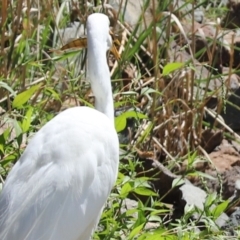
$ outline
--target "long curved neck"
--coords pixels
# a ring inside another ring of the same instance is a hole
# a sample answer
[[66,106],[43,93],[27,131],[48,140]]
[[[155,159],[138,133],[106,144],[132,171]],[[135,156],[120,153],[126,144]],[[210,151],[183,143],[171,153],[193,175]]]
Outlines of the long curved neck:
[[90,38],[87,46],[93,46],[90,48],[88,48],[88,76],[90,80],[93,93],[95,97],[95,108],[99,111],[103,113],[107,116],[114,122],[114,110],[112,92],[111,86],[110,73],[107,62],[106,53],[107,45],[104,47],[102,42],[95,38]]

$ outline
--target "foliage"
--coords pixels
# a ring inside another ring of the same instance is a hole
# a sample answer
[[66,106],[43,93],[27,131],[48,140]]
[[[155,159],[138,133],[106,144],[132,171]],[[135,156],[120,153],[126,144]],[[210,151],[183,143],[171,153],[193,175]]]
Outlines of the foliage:
[[[187,62],[179,62],[167,51],[178,33],[170,30],[182,24],[167,14],[162,14],[169,5],[169,1],[165,0],[153,9],[153,22],[147,26],[144,25],[143,13],[134,29],[125,28],[124,22],[119,21],[118,26],[125,35],[125,38],[118,37],[124,47],[121,53],[121,59],[112,63],[111,67],[116,108],[124,108],[123,112],[115,118],[116,131],[121,134],[128,126],[129,121],[134,121],[127,139],[127,144],[122,144],[122,151],[120,169],[117,182],[102,216],[98,231],[94,234],[94,239],[125,239],[154,240],[227,239],[226,233],[216,229],[215,220],[228,208],[228,201],[221,201],[216,193],[208,196],[203,210],[190,206],[185,207],[185,214],[179,219],[174,222],[168,222],[173,206],[162,202],[162,197],[156,192],[151,183],[154,177],[150,178],[140,174],[137,170],[143,168],[141,161],[142,155],[150,155],[154,158],[164,159],[168,168],[174,171],[177,164],[181,164],[187,159],[186,177],[196,176],[202,178],[208,177],[205,173],[196,170],[195,166],[201,157],[203,161],[208,162],[200,140],[204,129],[217,129],[217,123],[210,127],[203,117],[206,112],[206,104],[209,98],[216,95],[221,89],[210,91],[203,89],[202,85],[208,86],[213,77],[212,73],[205,79],[197,75],[197,67],[191,56]],[[8,0],[3,0],[0,7],[7,6],[7,12],[2,11],[1,21],[0,64],[0,112],[1,116],[0,129],[0,175],[3,182],[11,168],[20,156],[34,133],[59,112],[70,106],[81,105],[93,106],[93,100],[89,91],[89,85],[85,80],[86,58],[86,50],[82,49],[63,52],[56,51],[62,46],[61,41],[54,41],[54,35],[60,38],[59,28],[65,27],[75,12],[68,12],[65,1],[61,7],[55,1],[41,1],[38,12],[31,12],[29,4],[23,11],[24,1],[16,1],[10,6]],[[77,11],[77,15],[83,22],[93,9],[83,6]],[[195,214],[199,215],[207,228],[203,231],[197,232],[195,227],[200,225],[200,217],[196,219],[191,218]],[[130,197],[138,200],[135,208],[126,208],[126,201]],[[148,8],[153,1],[146,1],[144,8]],[[173,188],[180,184],[177,178],[173,184]],[[192,52],[193,56],[198,57],[202,52]],[[184,1],[193,7],[195,1]],[[139,30],[141,26],[146,26],[144,31]],[[120,14],[119,19],[123,19],[124,12]],[[191,8],[186,14],[193,14]],[[225,91],[220,98],[225,99]],[[218,39],[212,39],[213,45]],[[179,9],[173,9],[176,14]],[[206,3],[202,0],[199,5]],[[140,157],[139,151],[144,152]],[[100,1],[91,1],[96,2],[101,5]],[[214,14],[219,12],[215,9]],[[128,77],[124,79],[127,73]]]

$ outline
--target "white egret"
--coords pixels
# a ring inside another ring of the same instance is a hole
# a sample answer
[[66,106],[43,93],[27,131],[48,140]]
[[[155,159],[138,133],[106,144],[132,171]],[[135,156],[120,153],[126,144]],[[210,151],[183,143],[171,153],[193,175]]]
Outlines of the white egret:
[[87,22],[88,50],[88,74],[95,97],[95,104],[96,110],[88,107],[74,107],[62,112],[40,129],[30,142],[19,160],[12,169],[7,178],[2,192],[0,196],[0,240],[88,240],[97,226],[103,208],[117,177],[119,158],[119,144],[117,134],[114,128],[114,113],[110,77],[106,56],[106,52],[111,46],[112,42],[109,32],[109,18],[101,13],[96,13],[89,16]]

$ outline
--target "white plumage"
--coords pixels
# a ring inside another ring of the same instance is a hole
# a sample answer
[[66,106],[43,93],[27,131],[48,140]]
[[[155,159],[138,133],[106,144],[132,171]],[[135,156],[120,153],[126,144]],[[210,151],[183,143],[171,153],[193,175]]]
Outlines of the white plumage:
[[96,100],[95,106],[97,110],[86,107],[77,107],[71,108],[59,114],[43,127],[39,131],[33,138],[22,155],[9,174],[0,197],[0,240],[89,240],[99,221],[102,210],[117,177],[119,157],[119,147],[118,138],[114,126],[114,115],[110,76],[106,56],[106,52],[111,45],[111,38],[109,34],[109,21],[106,15],[97,13],[89,16],[87,22],[88,44],[88,74]]

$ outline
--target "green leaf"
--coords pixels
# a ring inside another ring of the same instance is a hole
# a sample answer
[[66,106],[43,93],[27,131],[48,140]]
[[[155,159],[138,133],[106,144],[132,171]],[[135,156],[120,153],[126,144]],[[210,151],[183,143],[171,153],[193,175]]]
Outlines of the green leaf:
[[42,85],[43,84],[37,84],[39,85],[35,85],[25,91],[18,94],[14,99],[12,104],[13,108],[21,108],[33,95]]
[[58,93],[51,88],[45,88],[45,91],[50,93],[54,98],[55,99],[61,101],[61,99]]
[[117,132],[119,132],[125,129],[127,121],[127,118],[134,118],[140,120],[138,119],[143,119],[147,118],[147,116],[141,113],[134,111],[128,111],[121,114],[121,115],[115,118],[115,127]]
[[223,202],[217,206],[216,206],[212,212],[213,212],[213,215],[215,219],[217,218],[227,209],[229,202],[228,200],[227,200]]
[[183,177],[179,177],[175,179],[174,179],[172,183],[172,188],[179,186],[185,183],[185,181],[181,178]]
[[138,212],[139,211],[135,208],[131,209],[129,209],[125,212],[126,216],[132,216]]
[[126,125],[126,121],[127,122],[125,117],[122,115],[121,115],[115,118],[115,127],[117,132],[119,132],[125,129]]
[[4,145],[0,143],[0,152],[3,153],[4,153]]
[[78,49],[76,50],[71,49],[71,50],[66,51],[62,53],[62,54],[58,56],[54,56],[52,59],[52,61],[62,61],[67,59],[71,57],[75,57],[76,55],[80,53],[81,50]]
[[215,192],[212,193],[207,195],[207,197],[205,201],[205,207],[208,208],[214,203],[215,200],[216,202],[217,197],[217,193]]
[[131,239],[137,235],[143,228],[145,223],[142,224],[138,226],[132,230],[129,236],[129,239]]
[[180,238],[176,237],[178,236],[172,235],[169,233],[164,229],[158,229],[153,232],[149,232],[141,235],[138,239],[139,240],[177,240]]
[[170,63],[164,66],[162,74],[164,76],[168,75],[172,72],[181,68],[182,68],[182,67],[184,64],[180,62],[173,62],[175,63]]
[[131,59],[134,55],[134,54],[138,52],[142,44],[149,35],[150,34],[152,30],[152,26],[150,25],[149,27],[138,36],[137,41],[133,43],[131,47],[130,45],[132,41],[129,40],[129,42],[126,47],[126,51],[123,52],[126,52],[126,56],[125,54],[124,59],[127,59],[129,62]]
[[196,163],[196,161],[195,161],[197,157],[197,151],[193,152],[193,154],[189,152],[188,155],[188,160],[187,158],[188,162],[189,167],[190,166],[194,163]]
[[1,165],[4,166],[10,162],[13,162],[17,160],[18,156],[18,154],[17,153],[13,153],[13,154],[8,155],[4,158],[3,159],[2,161],[1,159]]
[[193,171],[195,172],[191,172],[186,175],[191,176],[200,176],[204,178],[206,178],[212,180],[216,180],[216,178],[208,174],[198,171]]
[[132,187],[128,181],[127,183],[125,183],[121,189],[120,196],[120,197],[124,199],[125,198],[126,198],[129,193],[132,189]]
[[152,88],[147,87],[143,87],[141,90],[141,95],[147,94],[146,95],[153,93],[156,93],[160,95],[162,94],[158,91]]
[[151,122],[149,122],[147,126],[143,131],[139,137],[138,137],[136,141],[137,143],[138,144],[142,142],[148,137],[154,126],[155,125]]
[[145,196],[157,196],[159,195],[150,189],[142,187],[138,187],[138,188],[133,189],[134,192],[140,195]]
[[14,91],[7,83],[0,81],[0,88],[4,88],[10,92],[11,94],[15,95],[15,92]]
[[8,139],[10,138],[11,131],[11,128],[9,127],[4,131],[3,135],[3,139],[4,137],[5,142],[9,140]]
[[21,134],[22,136],[22,129],[19,123],[16,119],[12,119],[12,122],[14,127],[16,138],[18,138]]
[[134,187],[136,188],[141,187],[147,188],[151,188],[151,187],[148,181],[151,179],[147,177],[140,177],[136,179],[135,179],[134,183]]
[[21,125],[23,133],[27,132],[28,131],[31,124],[31,120],[33,111],[33,108],[32,107],[28,107],[30,108],[28,109],[26,114],[23,120]]
[[28,65],[35,67],[39,67],[38,68],[45,66],[43,65],[45,64],[34,61],[30,61],[29,63],[28,61]]

